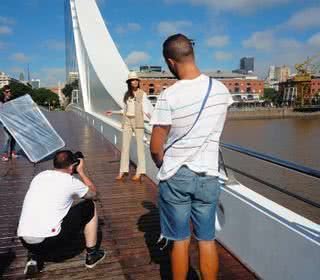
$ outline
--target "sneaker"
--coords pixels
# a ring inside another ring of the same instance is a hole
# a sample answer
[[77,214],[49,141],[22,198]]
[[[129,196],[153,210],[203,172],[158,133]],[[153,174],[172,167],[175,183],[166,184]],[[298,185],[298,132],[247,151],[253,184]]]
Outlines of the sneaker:
[[105,250],[99,249],[97,250],[96,250],[91,253],[87,253],[86,257],[85,266],[88,268],[92,268],[94,267],[105,258],[106,254]]
[[29,259],[26,264],[24,271],[24,273],[27,277],[31,277],[35,275],[38,271],[38,265],[36,260],[30,259]]
[[5,162],[9,161],[9,157],[6,155],[2,155],[1,157],[1,161]]

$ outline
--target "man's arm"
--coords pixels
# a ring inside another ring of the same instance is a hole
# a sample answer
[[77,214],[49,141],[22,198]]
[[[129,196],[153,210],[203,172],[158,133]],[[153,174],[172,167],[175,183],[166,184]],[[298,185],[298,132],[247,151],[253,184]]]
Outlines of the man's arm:
[[164,145],[166,142],[167,137],[169,133],[171,126],[154,125],[153,127],[150,144],[150,150],[152,158],[157,167],[160,168],[162,164],[164,155]]
[[94,184],[86,174],[85,175],[84,168],[84,163],[83,159],[80,159],[80,163],[77,167],[77,171],[79,175],[79,176],[85,185],[88,186],[89,190],[88,191],[83,197],[83,198],[88,199],[92,199],[96,197],[96,187]]

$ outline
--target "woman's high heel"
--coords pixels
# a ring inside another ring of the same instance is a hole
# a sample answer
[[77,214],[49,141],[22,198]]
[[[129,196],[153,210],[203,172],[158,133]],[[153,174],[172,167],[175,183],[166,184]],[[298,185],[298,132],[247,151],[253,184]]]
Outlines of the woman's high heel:
[[121,173],[114,179],[119,180],[123,180],[126,174],[125,173]]
[[141,183],[142,179],[142,176],[144,175],[140,174],[138,174],[134,175],[131,179],[131,180],[136,182],[140,181]]

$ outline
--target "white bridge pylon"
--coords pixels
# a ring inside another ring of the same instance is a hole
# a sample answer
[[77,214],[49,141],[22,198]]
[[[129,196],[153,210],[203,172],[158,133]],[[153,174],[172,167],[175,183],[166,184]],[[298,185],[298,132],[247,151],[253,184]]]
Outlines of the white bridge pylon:
[[85,112],[92,112],[90,88],[90,73],[89,68],[92,67],[98,78],[105,89],[106,93],[121,107],[123,106],[123,95],[127,88],[125,82],[129,73],[127,66],[121,56],[106,26],[95,0],[68,0],[70,3],[73,29],[80,84]]

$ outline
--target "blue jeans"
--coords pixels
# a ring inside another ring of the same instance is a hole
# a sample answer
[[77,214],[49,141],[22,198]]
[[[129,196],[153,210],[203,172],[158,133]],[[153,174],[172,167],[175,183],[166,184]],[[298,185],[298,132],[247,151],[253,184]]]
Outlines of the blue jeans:
[[189,238],[191,234],[190,225],[191,220],[195,237],[199,240],[215,240],[215,215],[222,184],[218,177],[208,176],[202,174],[198,174],[189,169],[185,166],[182,166],[173,177],[159,183],[159,200],[158,202],[160,215],[161,231],[162,236],[169,240],[184,240]]
[[17,145],[16,141],[15,140],[8,131],[8,130],[4,128],[4,127],[0,122],[0,129],[1,127],[3,129],[3,133],[4,137],[0,147],[0,154],[7,154],[9,151],[10,145],[11,147],[11,151],[16,151]]

